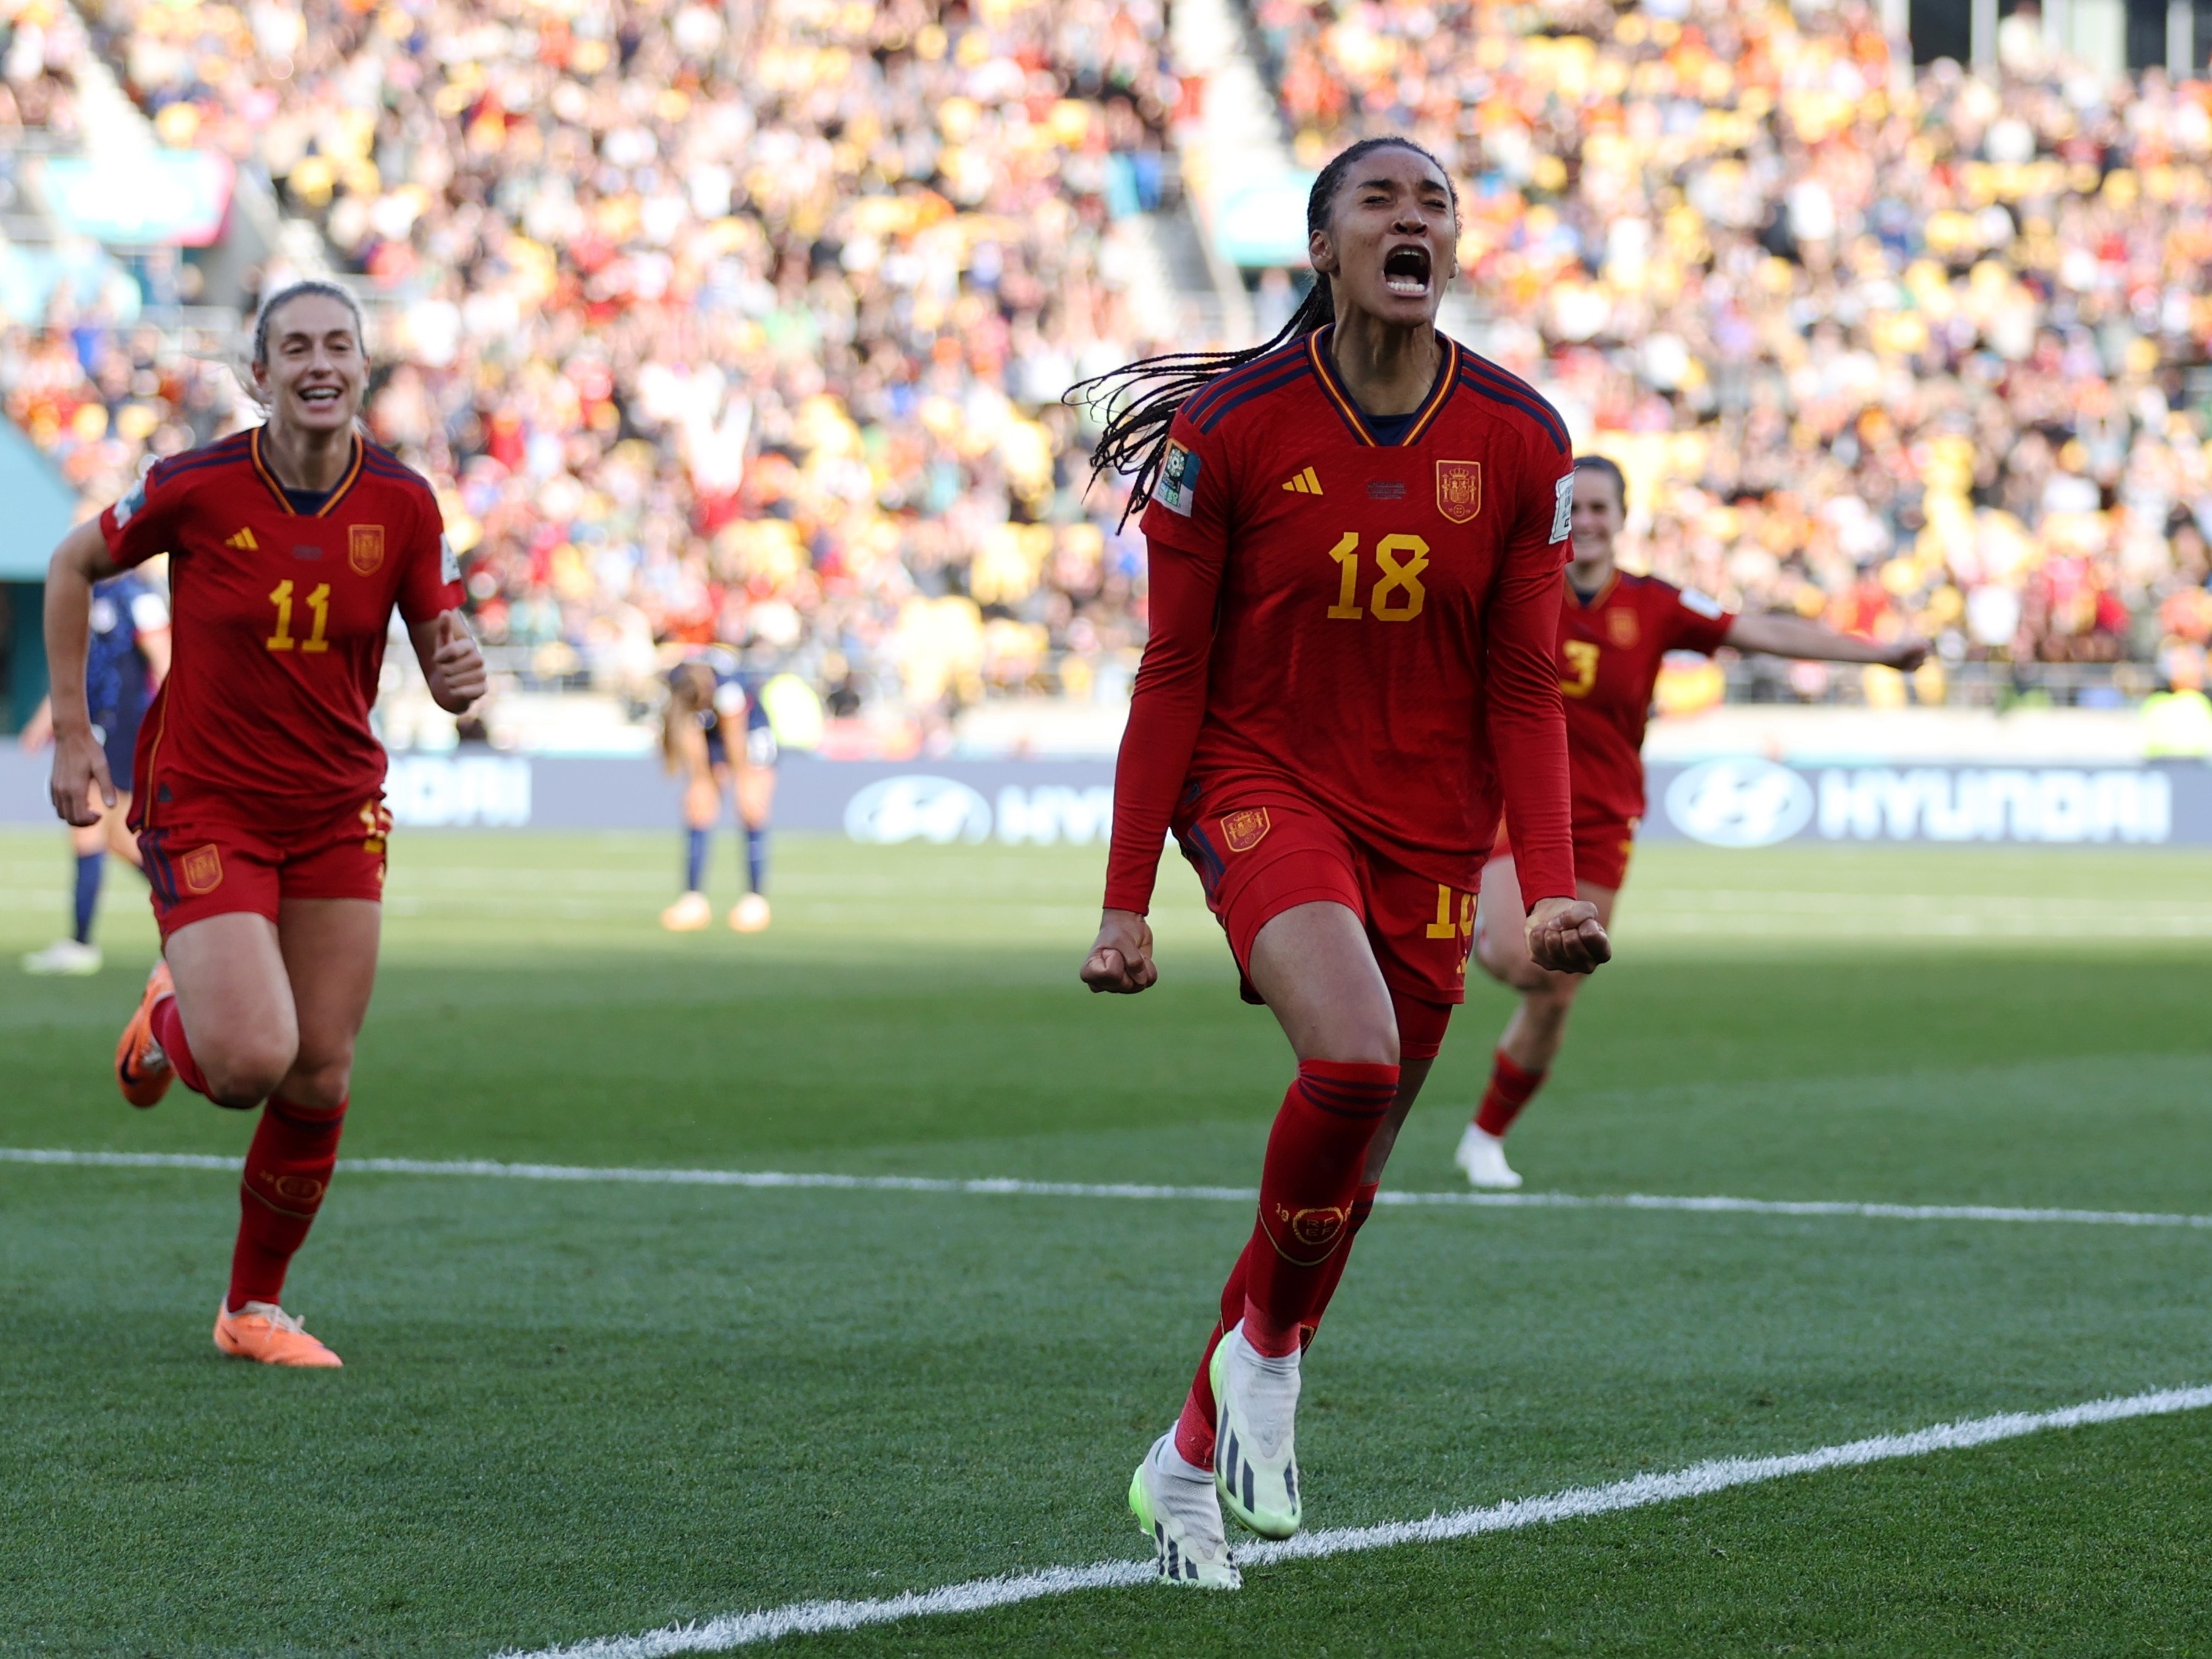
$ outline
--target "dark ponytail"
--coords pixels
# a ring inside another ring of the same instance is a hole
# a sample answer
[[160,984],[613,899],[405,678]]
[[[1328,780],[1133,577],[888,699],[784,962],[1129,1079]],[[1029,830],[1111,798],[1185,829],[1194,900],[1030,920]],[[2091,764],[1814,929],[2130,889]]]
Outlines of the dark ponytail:
[[[1282,329],[1268,341],[1241,350],[1170,353],[1144,359],[1077,383],[1062,398],[1070,405],[1105,414],[1104,427],[1092,453],[1091,483],[1109,472],[1133,477],[1133,488],[1121,522],[1146,505],[1158,478],[1170,429],[1182,405],[1211,383],[1296,339],[1317,331],[1335,319],[1332,285],[1327,275],[1316,272],[1312,286]],[[1444,174],[1456,213],[1456,193],[1442,163],[1421,145],[1400,136],[1361,139],[1333,158],[1319,173],[1310,192],[1306,215],[1309,234],[1326,228],[1334,201],[1352,164],[1361,156],[1386,147],[1401,148],[1423,156]]]

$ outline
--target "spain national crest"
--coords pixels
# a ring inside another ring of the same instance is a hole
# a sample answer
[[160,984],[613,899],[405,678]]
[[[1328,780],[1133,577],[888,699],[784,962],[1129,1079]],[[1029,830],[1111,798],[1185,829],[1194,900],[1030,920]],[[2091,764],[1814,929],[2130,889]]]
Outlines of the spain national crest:
[[1638,617],[1633,611],[1622,607],[1608,608],[1606,614],[1607,629],[1609,641],[1620,649],[1632,649],[1640,641],[1640,629]]
[[385,556],[385,537],[383,526],[375,525],[354,525],[349,529],[349,563],[356,574],[364,576],[372,574],[380,568]]
[[1257,845],[1269,831],[1271,822],[1267,808],[1240,809],[1224,816],[1220,819],[1222,832],[1231,853],[1243,853]]
[[219,848],[211,843],[185,853],[180,860],[181,871],[186,890],[195,895],[204,895],[211,892],[222,884],[223,873]]
[[1478,461],[1440,460],[1437,462],[1437,504],[1439,514],[1449,521],[1456,524],[1466,524],[1478,516],[1481,503],[1481,465]]

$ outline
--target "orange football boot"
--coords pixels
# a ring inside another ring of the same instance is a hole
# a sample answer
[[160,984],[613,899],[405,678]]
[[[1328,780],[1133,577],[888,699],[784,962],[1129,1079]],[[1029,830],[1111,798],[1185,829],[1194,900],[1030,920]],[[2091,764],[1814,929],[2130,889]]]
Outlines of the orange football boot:
[[149,1109],[162,1098],[175,1077],[174,1070],[152,1035],[149,1017],[158,1000],[173,994],[173,978],[165,961],[157,961],[148,979],[140,1005],[123,1031],[116,1050],[116,1075],[123,1097],[132,1107]]
[[273,1304],[251,1300],[235,1313],[228,1310],[227,1300],[220,1305],[214,1331],[214,1344],[226,1354],[264,1364],[312,1368],[341,1368],[343,1363],[331,1350],[305,1331],[301,1320]]

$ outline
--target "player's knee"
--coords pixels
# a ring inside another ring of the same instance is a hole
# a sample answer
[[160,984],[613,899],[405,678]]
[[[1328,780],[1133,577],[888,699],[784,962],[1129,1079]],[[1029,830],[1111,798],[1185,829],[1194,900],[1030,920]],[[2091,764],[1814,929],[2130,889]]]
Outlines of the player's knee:
[[240,1039],[210,1046],[207,1052],[195,1054],[207,1080],[210,1097],[220,1105],[237,1109],[254,1107],[276,1091],[292,1067],[295,1056],[289,1049],[269,1039]]
[[349,1051],[342,1054],[299,1056],[282,1081],[284,1097],[301,1106],[330,1111],[344,1103],[349,1095],[351,1054]]

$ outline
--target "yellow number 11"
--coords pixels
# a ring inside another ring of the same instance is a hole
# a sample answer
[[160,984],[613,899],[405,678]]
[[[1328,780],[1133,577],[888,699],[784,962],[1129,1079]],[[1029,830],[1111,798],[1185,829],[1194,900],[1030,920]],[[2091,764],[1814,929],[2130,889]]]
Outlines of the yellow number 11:
[[313,615],[313,625],[309,637],[303,641],[295,641],[290,632],[293,611],[294,582],[289,579],[280,581],[268,597],[276,611],[276,632],[264,641],[265,647],[272,652],[300,649],[305,653],[325,653],[329,647],[325,637],[330,587],[327,583],[319,584],[307,594],[305,602]]

